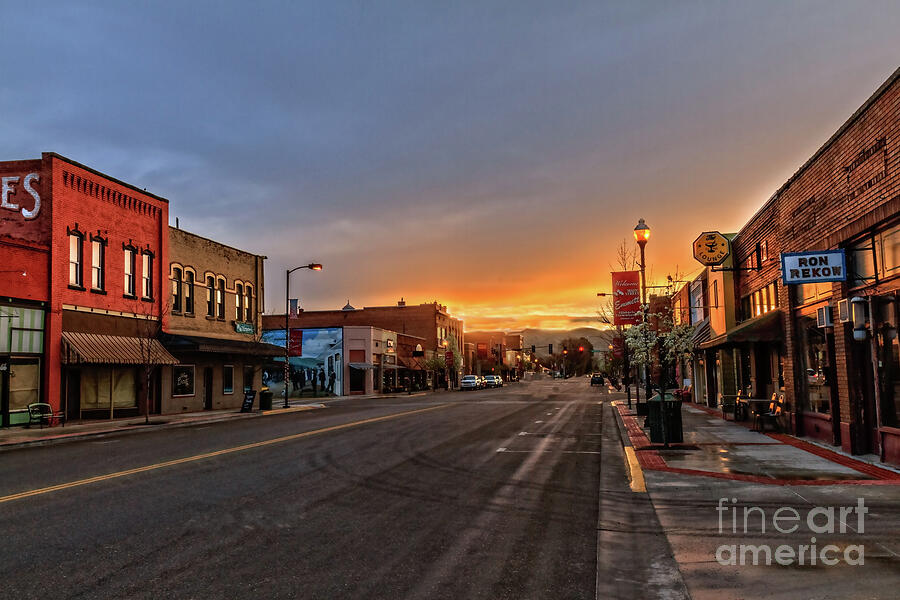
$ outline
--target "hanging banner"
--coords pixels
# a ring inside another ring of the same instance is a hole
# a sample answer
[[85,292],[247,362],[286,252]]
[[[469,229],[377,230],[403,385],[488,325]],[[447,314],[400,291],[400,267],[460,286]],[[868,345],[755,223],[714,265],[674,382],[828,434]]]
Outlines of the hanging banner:
[[614,319],[614,325],[635,325],[641,323],[642,319],[640,298],[639,271],[611,272],[612,280]]

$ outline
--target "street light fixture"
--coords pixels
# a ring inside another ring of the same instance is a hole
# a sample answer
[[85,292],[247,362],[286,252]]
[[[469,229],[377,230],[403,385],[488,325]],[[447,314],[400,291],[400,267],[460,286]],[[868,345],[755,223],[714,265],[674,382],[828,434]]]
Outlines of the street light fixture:
[[289,408],[289,382],[290,376],[289,353],[290,336],[289,329],[289,303],[290,275],[295,271],[302,269],[308,269],[314,271],[320,271],[324,268],[318,263],[309,263],[309,264],[286,270],[285,301],[285,331],[284,354],[284,403],[283,408]]
[[[645,247],[650,237],[650,229],[643,218],[640,218],[637,225],[634,229],[634,237],[640,249],[640,268],[641,284],[642,314],[643,322],[646,323],[647,315],[646,280]],[[649,365],[645,364],[644,369],[646,392],[646,400],[649,400],[650,392]]]

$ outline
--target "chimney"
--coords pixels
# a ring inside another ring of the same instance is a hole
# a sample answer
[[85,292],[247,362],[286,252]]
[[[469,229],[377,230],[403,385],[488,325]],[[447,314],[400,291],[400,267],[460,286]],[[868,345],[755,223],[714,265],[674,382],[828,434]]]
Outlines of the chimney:
[[403,297],[402,296],[398,303],[397,302],[398,307],[405,307],[406,305],[406,303]]

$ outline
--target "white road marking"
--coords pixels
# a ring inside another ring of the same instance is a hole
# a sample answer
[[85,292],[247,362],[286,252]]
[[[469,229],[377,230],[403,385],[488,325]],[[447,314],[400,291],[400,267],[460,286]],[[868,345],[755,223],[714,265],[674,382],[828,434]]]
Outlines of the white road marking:
[[545,422],[541,420],[540,420],[536,421],[535,420],[535,424],[541,424]]
[[505,452],[509,450],[505,447],[501,447],[495,452]]

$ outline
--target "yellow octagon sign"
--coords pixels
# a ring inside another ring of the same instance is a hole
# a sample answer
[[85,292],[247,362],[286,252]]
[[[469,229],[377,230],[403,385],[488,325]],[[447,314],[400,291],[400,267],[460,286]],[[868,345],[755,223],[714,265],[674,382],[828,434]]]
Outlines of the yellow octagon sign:
[[730,243],[728,239],[718,231],[713,232],[704,232],[693,242],[693,254],[695,259],[705,266],[710,266],[721,265],[730,254]]

